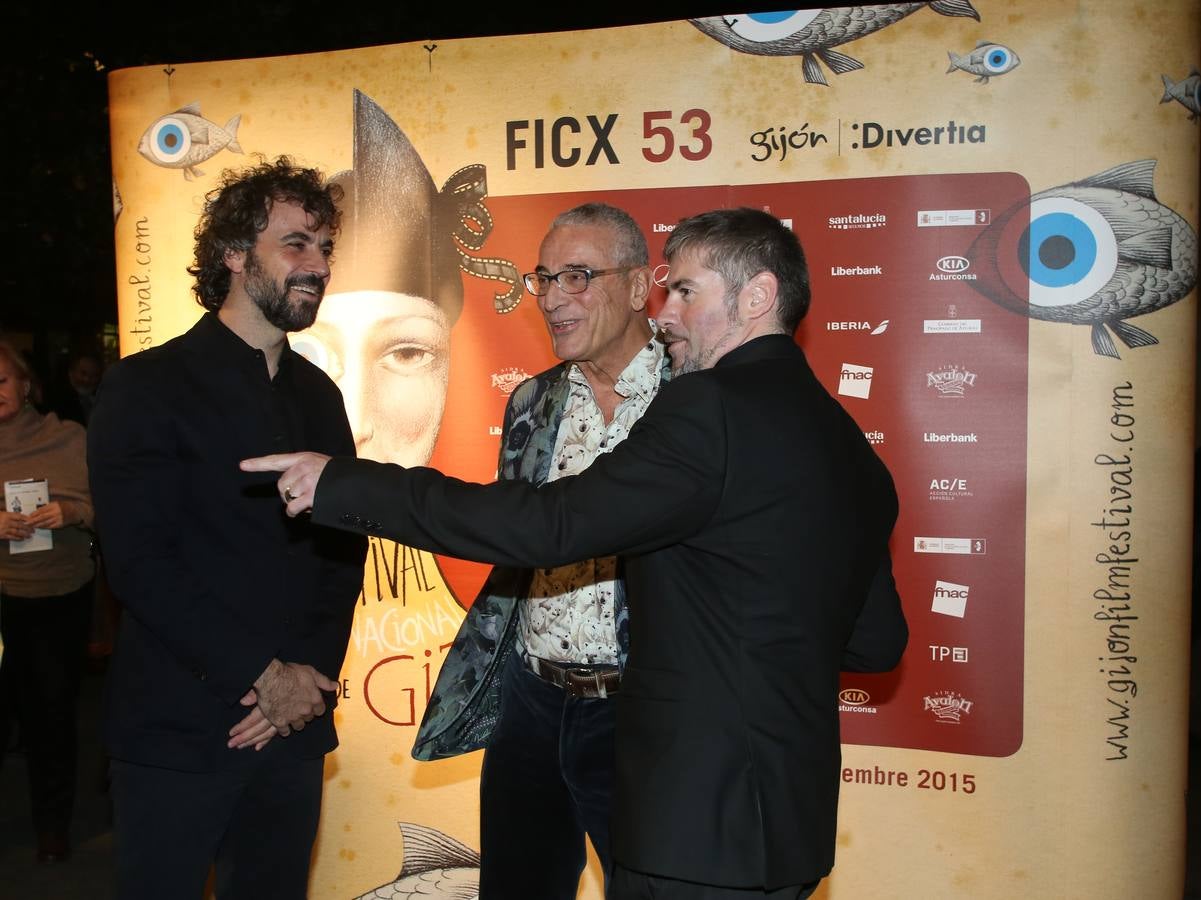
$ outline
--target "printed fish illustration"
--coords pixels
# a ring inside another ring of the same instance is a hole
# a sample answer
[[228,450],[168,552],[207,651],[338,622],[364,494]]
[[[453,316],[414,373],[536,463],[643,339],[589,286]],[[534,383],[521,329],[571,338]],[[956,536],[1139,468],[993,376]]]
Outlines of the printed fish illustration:
[[415,823],[400,822],[404,853],[404,862],[396,879],[359,896],[356,900],[476,900],[479,896],[479,854],[447,835],[435,829]]
[[191,180],[204,174],[196,166],[224,149],[239,153],[244,152],[237,140],[237,130],[240,124],[241,114],[234,115],[223,128],[201,116],[198,103],[193,103],[159,118],[150,125],[139,141],[138,152],[152,163],[168,168],[182,169],[186,180]]
[[1020,64],[1020,59],[1014,51],[1003,45],[981,40],[969,54],[961,55],[948,51],[950,62],[947,75],[957,69],[979,76],[973,80],[977,83],[987,84],[990,78],[1008,73]]
[[688,20],[699,30],[737,51],[757,55],[782,56],[801,56],[805,82],[827,85],[818,59],[837,75],[863,68],[863,63],[832,48],[880,30],[926,7],[942,15],[970,17],[979,21],[980,17],[969,0],[932,0],[932,2],[915,2],[716,16]]
[[1154,158],[1125,163],[1085,179],[1045,190],[1007,210],[979,235],[966,254],[980,275],[971,285],[998,305],[1034,319],[1090,326],[1094,353],[1120,358],[1109,331],[1131,349],[1159,343],[1153,335],[1125,320],[1161,309],[1187,296],[1197,282],[1197,234],[1181,216],[1158,201],[1153,191]]
[[1194,66],[1186,78],[1178,82],[1173,82],[1165,75],[1161,75],[1164,85],[1164,93],[1160,101],[1161,105],[1175,99],[1190,112],[1189,121],[1197,121],[1201,111],[1201,74]]

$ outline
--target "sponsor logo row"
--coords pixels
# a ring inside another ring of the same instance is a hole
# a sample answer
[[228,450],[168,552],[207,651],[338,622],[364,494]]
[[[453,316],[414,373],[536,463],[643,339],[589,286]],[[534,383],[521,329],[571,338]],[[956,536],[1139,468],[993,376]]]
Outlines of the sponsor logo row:
[[[947,432],[923,432],[923,443],[951,443],[980,444],[979,435],[974,432],[961,433]],[[877,445],[884,445],[887,441],[887,436],[885,431],[877,429],[862,432],[870,444]],[[953,499],[948,496],[941,499]],[[971,496],[969,493],[962,496]]]
[[[916,211],[914,222],[918,228],[933,227],[950,227],[985,226],[991,223],[991,209],[931,209]],[[827,217],[828,229],[833,231],[868,230],[885,228],[888,224],[888,215],[879,210],[850,212]]]
[[[914,218],[909,220],[919,228],[987,226],[991,221],[991,209],[935,209],[915,211]],[[827,216],[827,226],[829,231],[863,231],[885,229],[889,224],[889,214],[879,210],[850,212]],[[656,222],[652,224],[652,233],[671,233],[676,227],[674,223]],[[783,220],[788,227],[792,228],[792,219]]]
[[[925,373],[925,385],[927,390],[942,399],[964,399],[977,384],[978,374],[966,367],[955,364],[949,364]],[[875,367],[843,362],[840,369],[837,394],[860,399],[869,399],[875,375]]]
[[[968,281],[977,281],[977,274],[971,271],[971,262],[968,258],[958,255],[946,255],[933,261],[927,280],[935,282]],[[888,274],[883,264],[849,263],[831,264],[828,269],[829,277],[836,278],[882,277]]]
[[[971,714],[975,702],[958,691],[944,690],[923,697],[921,711],[928,715],[940,724],[959,725]],[[839,711],[843,713],[866,715],[874,715],[878,713],[879,708],[873,704],[869,692],[858,688],[846,688],[839,693]],[[967,648],[939,648],[937,649],[962,650],[966,661]]]
[[[943,319],[923,319],[922,334],[982,334],[982,320],[966,318],[945,318]],[[884,334],[890,326],[890,319],[884,319],[874,326],[870,321],[856,320],[827,320],[825,327],[827,331],[848,332],[866,332],[872,336]]]

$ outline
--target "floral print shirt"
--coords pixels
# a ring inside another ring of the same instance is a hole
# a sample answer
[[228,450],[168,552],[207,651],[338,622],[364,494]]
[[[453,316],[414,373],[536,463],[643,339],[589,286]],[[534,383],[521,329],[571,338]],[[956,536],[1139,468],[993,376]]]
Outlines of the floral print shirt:
[[[519,637],[526,654],[561,663],[616,664],[619,656],[614,621],[614,583],[618,566],[615,557],[605,557],[534,571],[527,602],[519,604]],[[660,342],[651,338],[622,372],[614,386],[621,399],[610,422],[606,424],[585,375],[575,363],[569,367],[570,392],[557,435],[548,481],[577,474],[587,468],[599,455],[609,451],[626,437],[636,421],[641,417],[658,391],[664,348]]]

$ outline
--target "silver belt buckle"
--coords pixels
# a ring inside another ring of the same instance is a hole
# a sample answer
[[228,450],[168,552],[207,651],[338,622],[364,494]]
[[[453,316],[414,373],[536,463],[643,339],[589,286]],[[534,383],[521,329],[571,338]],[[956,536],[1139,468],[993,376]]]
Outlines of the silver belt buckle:
[[[608,694],[605,682],[605,676],[607,673],[598,668],[589,668],[586,675],[590,677],[592,683],[595,687],[595,697],[602,699],[607,699]],[[571,678],[572,669],[569,668],[564,671],[566,676],[565,680],[573,684],[581,683]],[[579,669],[573,670],[578,673]]]
[[594,670],[593,675],[597,688],[598,697],[602,699],[607,699],[607,690],[602,673],[598,670]]

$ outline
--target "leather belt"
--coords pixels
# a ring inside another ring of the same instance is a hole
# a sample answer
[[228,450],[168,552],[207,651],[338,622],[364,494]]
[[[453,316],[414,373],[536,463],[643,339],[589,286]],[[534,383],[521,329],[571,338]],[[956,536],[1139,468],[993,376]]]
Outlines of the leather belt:
[[561,664],[526,655],[524,660],[527,668],[539,678],[562,689],[569,696],[577,698],[605,698],[618,692],[620,683],[620,673],[616,665]]

